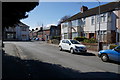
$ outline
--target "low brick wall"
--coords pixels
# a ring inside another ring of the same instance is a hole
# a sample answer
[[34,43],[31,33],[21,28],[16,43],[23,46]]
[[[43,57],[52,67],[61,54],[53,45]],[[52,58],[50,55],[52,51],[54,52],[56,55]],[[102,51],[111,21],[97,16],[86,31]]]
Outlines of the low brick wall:
[[56,44],[58,45],[60,41],[56,39],[51,40],[47,41],[47,43]]
[[83,44],[87,47],[88,50],[97,51],[98,51],[98,44],[96,43],[84,43],[82,41],[82,45]]

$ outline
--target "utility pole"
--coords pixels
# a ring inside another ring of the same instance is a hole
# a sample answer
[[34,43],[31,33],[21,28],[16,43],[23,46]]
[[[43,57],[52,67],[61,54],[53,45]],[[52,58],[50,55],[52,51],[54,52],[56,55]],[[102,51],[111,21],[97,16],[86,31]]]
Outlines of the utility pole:
[[101,1],[97,0],[99,4],[99,14],[98,12],[99,16],[99,24],[98,37],[98,51],[100,51],[100,36],[101,38],[100,33],[101,33],[100,30],[100,2]]
[[42,25],[42,40],[43,38],[43,23]]

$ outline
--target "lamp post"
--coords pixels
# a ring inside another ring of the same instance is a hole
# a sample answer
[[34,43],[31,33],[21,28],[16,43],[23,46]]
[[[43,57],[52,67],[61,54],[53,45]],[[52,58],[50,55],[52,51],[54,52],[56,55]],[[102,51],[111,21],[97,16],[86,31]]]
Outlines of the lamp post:
[[99,14],[98,12],[99,16],[99,23],[98,36],[98,51],[100,51],[100,2],[101,1],[97,0],[99,4]]

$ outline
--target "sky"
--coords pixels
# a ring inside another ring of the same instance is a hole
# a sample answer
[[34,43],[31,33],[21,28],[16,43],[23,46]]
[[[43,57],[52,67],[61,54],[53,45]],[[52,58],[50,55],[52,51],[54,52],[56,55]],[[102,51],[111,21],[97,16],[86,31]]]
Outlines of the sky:
[[[34,8],[35,9],[31,11],[27,14],[29,15],[28,18],[21,20],[21,21],[31,27],[29,28],[32,29],[36,29],[34,28],[42,26],[42,24],[45,26],[49,24],[53,24],[57,25],[59,20],[63,17],[67,15],[72,16],[80,12],[80,8],[82,5],[86,6],[90,9],[91,8],[93,8],[100,5],[99,4],[98,2],[40,2],[38,6]],[[101,2],[100,4],[102,5],[107,3],[109,2]]]

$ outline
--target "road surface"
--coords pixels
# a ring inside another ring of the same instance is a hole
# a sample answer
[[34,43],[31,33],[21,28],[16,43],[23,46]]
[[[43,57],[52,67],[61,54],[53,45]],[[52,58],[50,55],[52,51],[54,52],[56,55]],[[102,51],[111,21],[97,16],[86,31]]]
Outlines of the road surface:
[[[99,79],[103,78],[106,79],[108,78],[112,80],[116,80],[118,79],[119,71],[119,64],[114,63],[110,62],[102,62],[98,57],[91,53],[81,54],[72,54],[66,51],[59,51],[58,46],[53,46],[55,45],[48,44],[44,42],[37,41],[35,42],[5,42],[6,45],[10,44],[16,47],[17,52],[16,55],[12,54],[10,55],[18,56],[21,60],[26,62],[25,65],[26,65],[28,70],[27,70],[29,74],[29,78],[33,79],[48,78],[62,78],[83,79],[81,78],[90,80],[91,78],[96,80],[96,78]],[[7,53],[9,53],[8,51]]]

